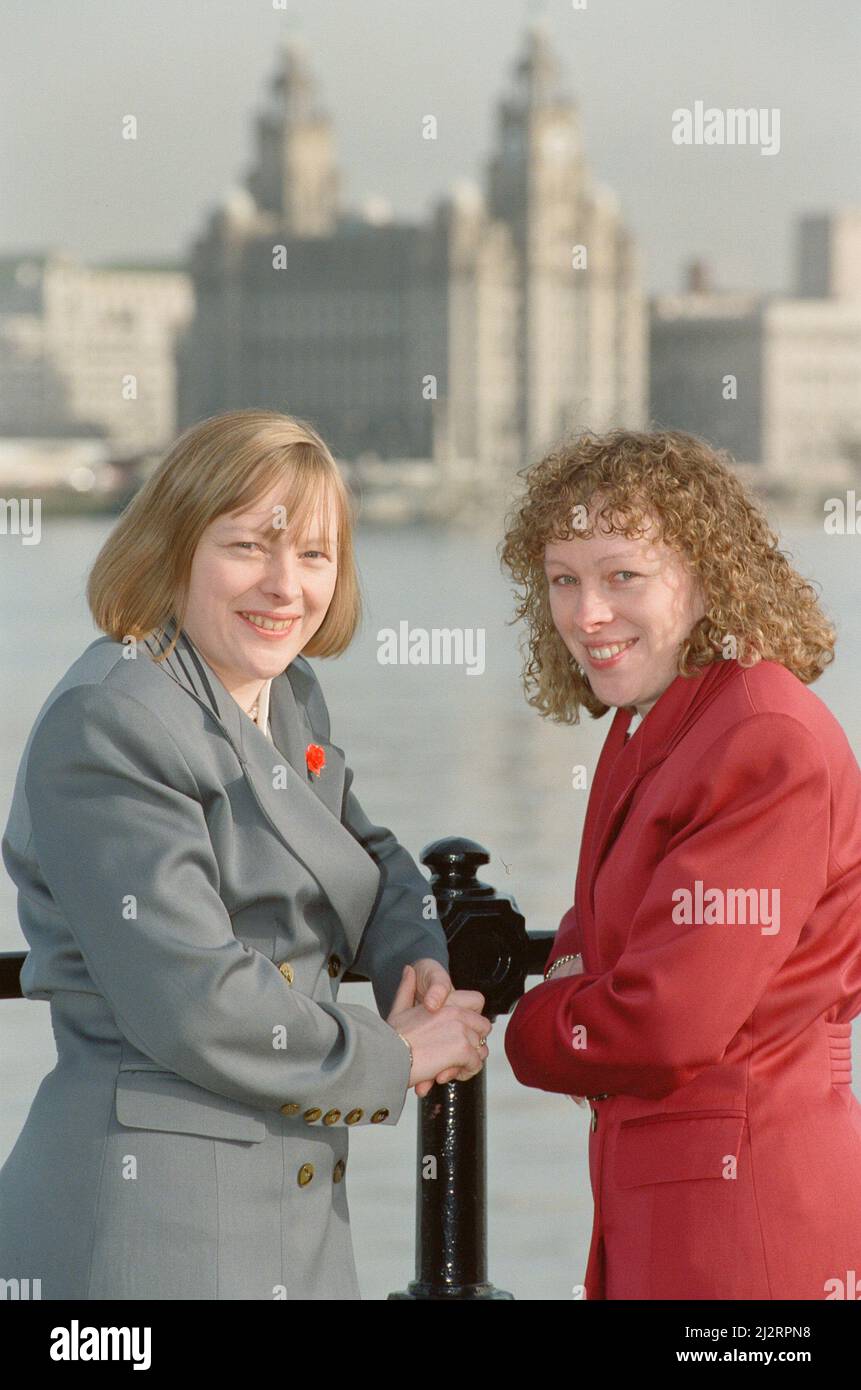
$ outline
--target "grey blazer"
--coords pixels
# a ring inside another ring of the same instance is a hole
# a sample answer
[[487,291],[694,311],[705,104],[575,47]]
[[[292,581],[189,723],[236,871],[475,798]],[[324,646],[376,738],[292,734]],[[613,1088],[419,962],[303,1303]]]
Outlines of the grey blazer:
[[[389,1012],[404,964],[428,956],[449,965],[444,933],[427,911],[429,883],[388,829],[370,824],[351,789],[352,773],[330,735],[327,707],[312,667],[300,656],[270,685],[271,740],[246,716],[184,632],[173,656],[162,666],[151,660],[158,638],[139,644],[135,655],[105,636],[89,645],[46,699],[26,744],[2,846],[3,860],[19,891],[19,919],[30,948],[21,976],[26,997],[49,1000],[59,1060],[40,1086],[20,1136],[0,1174],[0,1279],[40,1279],[43,1299],[358,1299],[344,1176],[351,1127],[396,1124],[405,1103],[410,1066],[405,1042],[371,1009],[337,1002],[339,980],[350,965],[371,979],[380,1015]],[[308,743],[322,746],[326,763],[318,777],[305,764]]]

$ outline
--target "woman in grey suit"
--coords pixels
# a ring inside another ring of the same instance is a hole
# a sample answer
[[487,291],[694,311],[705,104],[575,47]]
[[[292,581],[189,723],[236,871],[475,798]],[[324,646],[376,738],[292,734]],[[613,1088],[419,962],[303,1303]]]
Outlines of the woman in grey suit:
[[[25,746],[1,850],[19,893],[19,917],[30,948],[21,976],[26,997],[49,1000],[58,1053],[0,1176],[0,1279],[40,1279],[43,1299],[358,1299],[344,1178],[351,1127],[397,1123],[410,1087],[425,1095],[435,1080],[468,1079],[482,1067],[490,1028],[479,993],[452,990],[446,943],[423,875],[389,830],[370,823],[354,795],[342,750],[331,742],[327,707],[307,655],[334,656],[347,647],[360,617],[348,494],[327,446],[309,425],[275,412],[248,410],[219,415],[186,431],[119,519],[90,573],[88,601],[102,636],[88,646],[47,697]],[[349,966],[371,978],[379,1012],[337,1001],[339,980]]]

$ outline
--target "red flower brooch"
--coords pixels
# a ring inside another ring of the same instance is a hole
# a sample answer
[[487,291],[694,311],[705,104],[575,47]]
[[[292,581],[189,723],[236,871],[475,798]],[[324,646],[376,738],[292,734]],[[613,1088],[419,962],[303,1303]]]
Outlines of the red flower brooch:
[[311,742],[306,749],[306,763],[310,772],[319,777],[320,773],[325,766],[325,753],[323,748]]

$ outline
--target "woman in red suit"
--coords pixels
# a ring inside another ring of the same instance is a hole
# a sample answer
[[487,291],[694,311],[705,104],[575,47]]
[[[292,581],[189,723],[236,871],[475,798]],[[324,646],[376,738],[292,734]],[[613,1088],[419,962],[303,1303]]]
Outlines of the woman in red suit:
[[851,1022],[861,1008],[861,771],[841,727],[809,686],[833,658],[834,634],[810,586],[792,569],[760,511],[726,461],[690,434],[615,432],[566,444],[528,471],[526,493],[509,520],[502,559],[524,591],[518,610],[530,629],[524,683],[529,703],[558,722],[578,723],[581,705],[595,718],[615,710],[590,789],[573,905],[561,920],[543,982],[522,996],[508,1023],[504,1049],[523,1085],[587,1097],[593,1112],[588,1144],[595,1219],[584,1285],[588,1299],[858,1299],[861,1282],[861,1108],[851,1089]]

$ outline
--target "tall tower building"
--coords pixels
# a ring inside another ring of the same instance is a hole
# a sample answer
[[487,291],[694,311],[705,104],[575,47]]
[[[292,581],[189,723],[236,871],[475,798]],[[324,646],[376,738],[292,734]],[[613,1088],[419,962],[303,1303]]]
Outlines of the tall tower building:
[[635,249],[622,224],[615,195],[594,183],[584,157],[577,104],[565,89],[562,72],[543,22],[532,24],[514,68],[510,92],[498,106],[496,148],[488,167],[488,204],[490,215],[509,224],[519,259],[519,386],[517,415],[526,453],[532,455],[547,448],[568,429],[642,423],[645,407],[645,367],[647,323]]
[[334,134],[330,118],[318,105],[317,88],[304,42],[295,36],[282,44],[279,67],[271,83],[268,103],[256,118],[257,161],[247,178],[247,188],[260,212],[274,214],[282,231],[295,236],[322,236],[330,234],[338,223],[340,180],[336,162]]

